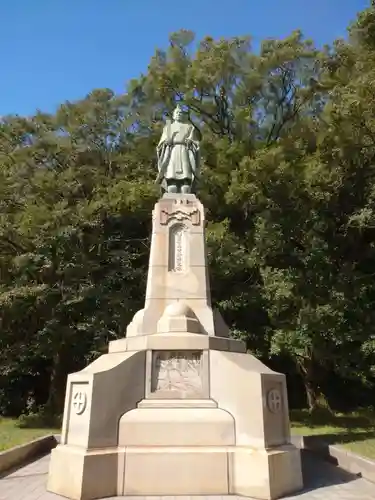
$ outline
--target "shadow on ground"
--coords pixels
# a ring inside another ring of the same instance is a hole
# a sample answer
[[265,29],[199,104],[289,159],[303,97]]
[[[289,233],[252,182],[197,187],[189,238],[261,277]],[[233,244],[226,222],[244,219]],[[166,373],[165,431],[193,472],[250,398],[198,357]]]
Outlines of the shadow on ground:
[[[33,456],[26,459],[19,464],[11,467],[8,469],[0,473],[0,480],[11,477],[11,479],[17,479],[21,477],[26,477],[21,474],[17,474],[18,471],[22,471],[26,467],[41,459],[46,456],[50,455],[50,451],[46,452],[40,452]],[[29,474],[26,475],[29,476]]]
[[304,491],[311,491],[320,488],[349,482],[359,478],[360,476],[346,472],[338,467],[316,457],[313,453],[306,450],[301,450],[302,468],[304,483]]

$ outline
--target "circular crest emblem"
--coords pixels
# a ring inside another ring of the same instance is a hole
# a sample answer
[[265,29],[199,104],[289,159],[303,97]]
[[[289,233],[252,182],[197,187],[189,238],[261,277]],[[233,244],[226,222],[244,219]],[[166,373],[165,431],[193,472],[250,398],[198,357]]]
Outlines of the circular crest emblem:
[[268,392],[267,397],[267,406],[270,412],[273,413],[278,413],[281,411],[282,405],[282,397],[280,391],[277,389],[272,389]]
[[79,415],[83,414],[86,408],[87,404],[87,397],[85,392],[81,391],[76,391],[73,397],[73,407],[76,414]]

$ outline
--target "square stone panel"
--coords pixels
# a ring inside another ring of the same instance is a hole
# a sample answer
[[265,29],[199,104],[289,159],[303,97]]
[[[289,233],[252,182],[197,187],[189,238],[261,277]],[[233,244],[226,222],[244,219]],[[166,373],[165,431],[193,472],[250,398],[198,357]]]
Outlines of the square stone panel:
[[149,368],[149,373],[146,390],[147,398],[170,399],[191,399],[208,398],[208,374],[207,351],[198,351],[184,350],[178,351],[170,350],[148,351],[147,365]]
[[70,382],[68,401],[69,408],[67,423],[67,444],[79,446],[87,446],[88,434],[88,428],[90,419],[91,397],[91,388],[88,382],[81,381],[83,382]]
[[274,375],[262,374],[262,389],[264,400],[264,423],[265,443],[266,447],[279,446],[290,442],[290,435],[288,413],[288,404],[284,377],[279,375]]

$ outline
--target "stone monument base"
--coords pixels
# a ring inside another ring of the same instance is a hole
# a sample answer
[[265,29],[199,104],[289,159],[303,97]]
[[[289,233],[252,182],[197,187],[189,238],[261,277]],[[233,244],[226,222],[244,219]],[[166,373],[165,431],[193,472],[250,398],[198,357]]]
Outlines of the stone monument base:
[[[52,453],[48,483],[48,490],[75,500],[87,500],[118,495],[146,496],[157,495],[222,495],[235,494],[267,500],[275,499],[302,488],[300,451],[289,443],[289,424],[285,398],[284,376],[271,371],[253,356],[240,352],[245,347],[238,341],[186,333],[178,336],[158,335],[148,336],[144,351],[117,352],[121,345],[117,340],[109,349],[116,351],[102,356],[83,371],[68,376],[67,405],[71,410],[65,416],[61,443]],[[199,360],[199,380],[192,367],[190,375],[192,383],[191,390],[183,399],[179,392],[163,386],[156,388],[153,382],[157,365],[154,358],[161,355],[166,364],[170,354],[183,361]],[[74,389],[86,387],[86,408],[74,405]],[[129,388],[125,391],[119,380],[127,381]],[[211,340],[217,349],[209,349]],[[161,350],[167,346],[177,351]]]
[[291,445],[271,450],[256,450],[251,448],[194,446],[190,447],[162,447],[158,448],[136,447],[127,448],[125,458],[123,494],[135,496],[168,495],[240,495],[265,500],[279,498],[284,495],[302,488],[301,482],[296,483],[295,473],[299,465],[299,451]]
[[156,447],[138,446],[113,449],[84,451],[73,447],[59,445],[53,452],[48,484],[48,490],[74,500],[93,499],[125,495],[135,496],[196,495],[238,495],[265,500],[276,499],[302,488],[299,450],[292,445],[285,445],[269,450],[257,450],[249,447],[223,446],[186,446],[174,447],[162,446]]

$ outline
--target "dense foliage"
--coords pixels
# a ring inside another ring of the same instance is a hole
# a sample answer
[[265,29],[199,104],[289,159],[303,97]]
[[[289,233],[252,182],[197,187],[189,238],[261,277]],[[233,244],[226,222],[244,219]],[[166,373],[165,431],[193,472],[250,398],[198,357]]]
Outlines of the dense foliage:
[[[147,268],[152,207],[158,196],[155,184],[155,148],[164,119],[178,100],[189,107],[191,119],[202,132],[203,168],[200,197],[208,210],[208,240],[213,298],[236,336],[246,340],[249,350],[290,376],[292,402],[307,404],[311,410],[323,404],[366,404],[366,388],[373,388],[375,358],[375,72],[375,5],[360,14],[350,30],[349,42],[340,41],[320,51],[297,31],[284,40],[265,40],[258,54],[253,52],[248,38],[214,40],[208,37],[195,46],[194,35],[186,30],[172,35],[167,51],[157,50],[145,75],[129,83],[126,94],[117,96],[107,89],[95,90],[81,102],[63,104],[54,115],[41,113],[25,118],[11,115],[0,122],[0,412],[12,415],[44,409],[51,414],[61,412],[67,373],[80,369],[106,349],[107,341],[123,336],[129,319],[142,306]],[[347,402],[334,397],[332,388],[355,388],[356,399],[349,401],[350,391],[345,392]]]

